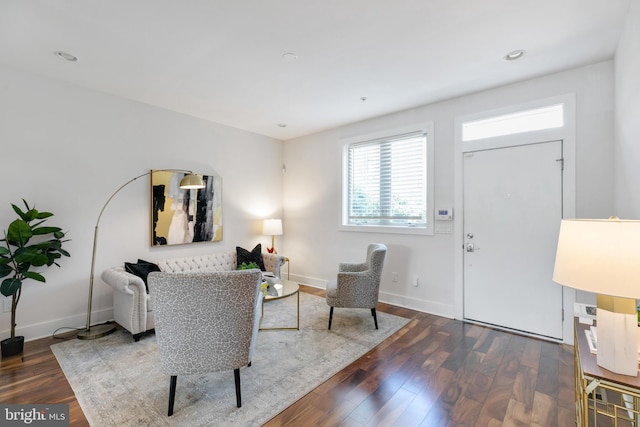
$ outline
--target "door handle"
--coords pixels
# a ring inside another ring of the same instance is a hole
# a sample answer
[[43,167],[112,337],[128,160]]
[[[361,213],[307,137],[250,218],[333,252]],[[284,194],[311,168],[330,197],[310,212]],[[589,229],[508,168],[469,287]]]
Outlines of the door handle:
[[473,252],[475,251],[474,246],[474,244],[472,243],[468,243],[466,246],[466,252]]

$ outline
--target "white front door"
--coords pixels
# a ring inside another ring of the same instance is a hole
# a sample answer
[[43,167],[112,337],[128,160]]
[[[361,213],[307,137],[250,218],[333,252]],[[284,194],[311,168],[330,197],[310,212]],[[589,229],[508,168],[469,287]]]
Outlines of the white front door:
[[491,324],[561,340],[563,336],[563,288],[552,281],[556,244],[562,212],[562,140],[463,153],[464,257],[463,311],[465,319]]

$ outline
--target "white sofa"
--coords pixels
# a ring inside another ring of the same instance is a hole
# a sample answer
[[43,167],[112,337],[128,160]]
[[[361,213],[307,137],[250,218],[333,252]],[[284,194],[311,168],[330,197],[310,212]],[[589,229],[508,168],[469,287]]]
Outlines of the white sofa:
[[[141,278],[126,271],[123,266],[108,268],[102,273],[101,278],[113,288],[113,301],[114,319],[120,326],[131,332],[135,341],[139,340],[144,332],[154,329],[153,308],[145,284]],[[205,255],[197,256],[163,259],[152,261],[159,267],[162,272],[187,273],[227,271],[236,269],[236,251],[214,252]],[[280,268],[285,262],[285,257],[278,254],[262,253],[265,269],[280,277]]]

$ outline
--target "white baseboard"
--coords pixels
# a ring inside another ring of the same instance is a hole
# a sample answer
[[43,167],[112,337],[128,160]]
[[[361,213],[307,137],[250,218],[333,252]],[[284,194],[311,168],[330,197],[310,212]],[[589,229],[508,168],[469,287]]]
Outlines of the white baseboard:
[[452,319],[455,317],[455,313],[454,306],[421,299],[414,298],[381,291],[378,299],[382,302],[422,312]]
[[306,276],[291,274],[289,280],[298,282],[309,286],[318,288],[325,289],[326,287],[327,280]]
[[[379,295],[380,302],[386,303],[405,308],[452,319],[455,318],[455,313],[454,306],[421,299],[413,298],[401,295],[381,291]],[[322,289],[326,289],[327,280],[311,277],[295,275],[291,275],[290,280],[295,281],[314,287]]]
[[[25,341],[30,341],[51,336],[55,333],[61,333],[68,332],[73,329],[84,329],[86,326],[86,313],[73,316],[67,317],[30,325],[22,326],[18,323],[16,330],[16,335],[25,337]],[[109,308],[102,310],[92,312],[91,321],[92,325],[98,324],[113,320],[113,309]],[[0,330],[0,336],[5,337],[10,337],[10,329]]]

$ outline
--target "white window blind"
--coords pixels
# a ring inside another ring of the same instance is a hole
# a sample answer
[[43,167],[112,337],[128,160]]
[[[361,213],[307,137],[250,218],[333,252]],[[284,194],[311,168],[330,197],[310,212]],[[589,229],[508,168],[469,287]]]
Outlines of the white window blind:
[[347,146],[347,199],[348,211],[346,217],[347,225],[413,227],[427,227],[427,136],[423,131],[364,142],[352,143]]

